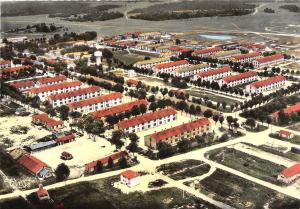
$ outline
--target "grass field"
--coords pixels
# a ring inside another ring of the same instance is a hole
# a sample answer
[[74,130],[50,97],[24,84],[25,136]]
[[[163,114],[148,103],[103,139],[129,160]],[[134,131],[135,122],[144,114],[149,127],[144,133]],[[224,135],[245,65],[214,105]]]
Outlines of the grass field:
[[[160,189],[151,191],[144,193],[138,192],[134,192],[127,194],[122,193],[117,189],[112,186],[113,182],[119,181],[119,176],[112,177],[91,182],[84,182],[49,191],[50,195],[56,204],[63,203],[65,208],[76,209],[152,209],[183,208],[187,208],[187,205],[198,205],[203,204],[208,208],[215,209],[216,207],[206,202],[187,195],[183,199],[181,190],[174,188]],[[41,205],[37,199],[36,194],[32,194],[27,197],[33,205],[39,209],[51,209],[46,205]],[[196,209],[196,206],[188,208],[194,209]],[[14,207],[9,209],[15,209]]]
[[295,135],[292,139],[288,139],[280,137],[276,132],[275,134],[273,133],[269,135],[270,137],[275,138],[280,140],[289,142],[295,144],[300,145],[300,135]]
[[271,209],[299,209],[300,205],[300,201],[277,192],[239,177],[228,172],[217,169],[213,174],[196,184],[195,186],[200,192],[208,195],[219,201],[223,202],[234,207],[238,209],[262,209],[268,203],[270,204],[268,208]]
[[136,62],[141,61],[145,59],[145,56],[133,54],[129,54],[128,52],[124,51],[115,51],[114,53],[113,51],[114,57],[115,58],[121,61],[126,65],[130,65],[135,63]]
[[3,209],[36,209],[28,203],[23,197],[18,197],[18,198],[2,200],[0,202],[0,208]]
[[176,162],[162,165],[157,168],[157,171],[160,171],[164,173],[164,175],[168,175],[171,178],[175,180],[180,180],[192,177],[200,176],[208,172],[211,166],[201,161],[193,160],[186,160],[184,161]]
[[222,148],[220,149],[214,150],[209,153],[209,159],[210,159],[224,165],[244,173],[259,179],[273,183],[278,185],[282,184],[277,180],[277,176],[285,167],[281,165],[273,163],[273,162],[262,159],[231,148]]
[[12,192],[12,189],[7,182],[6,183],[2,177],[1,175],[0,177],[0,195],[5,194]]

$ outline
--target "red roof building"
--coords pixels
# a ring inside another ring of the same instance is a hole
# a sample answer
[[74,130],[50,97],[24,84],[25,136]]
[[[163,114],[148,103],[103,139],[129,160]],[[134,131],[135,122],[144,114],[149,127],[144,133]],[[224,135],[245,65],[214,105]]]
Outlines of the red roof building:
[[108,115],[113,115],[117,114],[131,110],[134,106],[144,105],[147,106],[148,104],[149,103],[145,100],[138,100],[131,102],[122,104],[108,108],[94,112],[91,113],[92,116],[96,118],[100,118],[110,116]]
[[41,100],[44,100],[49,96],[53,94],[57,94],[75,90],[79,89],[81,85],[81,82],[79,81],[73,81],[69,82],[65,82],[52,85],[42,86],[40,87],[32,88],[30,92],[29,92],[31,96],[39,96]]
[[206,81],[210,81],[210,82],[214,80],[218,80],[225,77],[230,76],[231,74],[232,69],[228,66],[225,66],[220,68],[214,69],[212,69],[205,72],[202,72],[194,76],[194,80],[196,80],[200,79]]
[[32,116],[32,122],[37,124],[41,124],[46,127],[46,129],[50,130],[54,130],[63,126],[63,121],[61,120],[56,120],[52,118],[49,118],[48,114],[44,113],[40,113],[42,114],[36,114]]
[[220,87],[226,84],[227,86],[232,87],[240,85],[247,83],[249,83],[257,79],[257,73],[254,71],[248,71],[248,72],[237,74],[238,75],[229,76],[219,80],[218,82]]
[[[299,112],[300,110],[300,102],[299,102],[295,104],[287,107],[283,109],[282,109],[284,114],[291,115],[293,113]],[[272,114],[273,116],[273,117],[277,119],[279,115],[279,112],[281,111],[278,111]]]
[[[17,162],[32,174],[38,177],[39,178],[47,178],[51,176],[52,176],[52,171],[51,173],[48,165],[35,157],[29,154],[26,154],[22,156]],[[49,172],[45,172],[45,171],[49,171]]]
[[208,48],[199,50],[195,50],[192,54],[194,56],[203,57],[207,57],[212,54],[216,52],[222,51],[222,48],[218,47],[211,47],[213,48]]
[[23,91],[28,90],[34,87],[35,85],[36,84],[32,81],[20,81],[22,82],[18,82],[10,84],[10,86],[12,86],[19,90],[19,91]]
[[154,72],[159,73],[172,73],[176,68],[188,66],[189,64],[190,63],[186,60],[178,60],[180,61],[175,61],[161,64],[155,65],[153,68]]
[[138,80],[130,79],[129,78],[126,82],[127,85],[130,86],[137,86],[140,81]]
[[75,135],[73,134],[68,134],[70,135],[66,135],[55,139],[55,141],[58,143],[56,144],[61,144],[70,142],[75,140]]
[[67,92],[58,94],[54,94],[49,96],[48,97],[49,102],[53,105],[53,107],[64,105],[68,104],[68,103],[82,100],[90,98],[96,96],[100,96],[101,93],[100,92],[101,88],[97,86],[89,86],[89,87],[72,91]]
[[281,137],[289,139],[291,139],[295,136],[294,133],[284,130],[280,130],[279,132],[278,130],[278,135]]
[[43,78],[39,79],[38,82],[41,85],[50,85],[58,83],[60,83],[67,80],[67,77],[64,75],[58,75],[58,76]]
[[121,103],[122,101],[123,94],[119,92],[115,92],[106,95],[102,95],[97,97],[95,97],[77,102],[69,103],[68,105],[71,111],[86,112],[91,112],[96,111],[100,109],[102,109],[106,107],[114,106]]
[[288,184],[296,180],[300,175],[300,163],[296,163],[296,164],[288,168],[284,169],[278,177],[278,180],[282,181],[287,184]]
[[125,170],[127,171],[123,171],[120,175],[120,178],[121,182],[129,187],[133,187],[139,184],[139,179],[138,177],[140,176],[139,173],[131,170]]
[[253,62],[254,66],[258,67],[262,67],[263,66],[275,64],[280,62],[284,60],[284,56],[281,54],[274,54],[276,55],[272,55],[257,59],[255,59],[257,60]]
[[0,60],[0,69],[5,68],[10,68],[11,66],[11,61],[9,60]]
[[204,133],[207,133],[210,129],[210,121],[206,118],[202,118],[177,126],[158,132],[152,134],[147,136],[145,136],[145,145],[151,148],[157,149],[157,144],[161,141],[165,141],[174,146],[175,145],[183,138],[190,139],[196,136],[196,135],[200,135]]
[[45,189],[44,189],[42,185],[40,185],[38,191],[37,190],[37,195],[39,199],[39,200],[43,200],[51,198],[50,197],[48,191]]
[[91,163],[86,164],[86,172],[90,173],[94,171],[98,162],[101,162],[103,166],[105,166],[107,165],[110,158],[114,161],[114,163],[118,162],[118,160],[122,158],[126,158],[128,157],[128,153],[125,151],[119,151],[121,152],[114,153],[101,159],[95,161],[89,162]]
[[31,66],[27,65],[23,65],[21,66],[6,68],[1,69],[2,73],[5,74],[18,73],[19,71],[23,71],[31,68]]
[[170,122],[176,119],[176,117],[177,111],[172,108],[166,108],[164,109],[158,110],[154,112],[149,112],[142,115],[138,116],[125,120],[121,121],[117,124],[116,123],[116,128],[124,130],[125,133],[129,133],[141,131],[154,127]]
[[253,52],[251,53],[243,54],[232,56],[232,61],[235,62],[245,63],[246,62],[251,62],[256,59],[262,57],[262,54],[259,52]]
[[252,83],[247,86],[246,87],[246,92],[251,93],[256,93],[258,94],[267,91],[269,91],[280,88],[281,87],[285,84],[286,79],[284,76],[280,75],[272,77],[271,77],[264,80],[257,81]]

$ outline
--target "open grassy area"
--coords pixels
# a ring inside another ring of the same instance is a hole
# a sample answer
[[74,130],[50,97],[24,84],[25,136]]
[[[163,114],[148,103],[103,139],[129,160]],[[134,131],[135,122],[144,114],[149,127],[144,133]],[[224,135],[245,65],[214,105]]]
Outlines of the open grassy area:
[[[241,209],[249,208],[250,209],[262,209],[268,203],[270,204],[268,208],[271,209],[298,209],[300,206],[300,201],[277,192],[232,174],[221,170],[217,169],[214,173],[200,182],[195,185],[195,186],[200,192],[208,195],[219,201],[223,202],[234,207],[234,208]],[[275,203],[280,203],[280,207],[278,204]]]
[[17,198],[2,200],[0,200],[0,208],[3,209],[34,209],[34,207],[27,202],[23,197],[19,197]]
[[183,161],[160,165],[157,169],[157,171],[160,171],[164,173],[164,175],[168,175],[171,178],[175,180],[180,180],[192,177],[200,176],[208,172],[211,166],[201,161],[195,160],[185,160]]
[[[122,192],[111,185],[115,182],[119,180],[119,176],[117,176],[90,182],[83,182],[48,191],[55,204],[64,203],[65,208],[78,209],[150,209],[183,208],[187,208],[187,205],[191,205],[190,209],[197,209],[196,205],[204,204],[208,208],[215,209],[216,207],[204,201],[195,198],[195,197],[187,195],[183,198],[181,189],[171,188],[155,190],[144,193],[138,192],[133,192],[128,194],[120,193]],[[37,199],[36,194],[33,193],[27,197],[33,205],[38,209],[50,209],[50,206],[46,204],[40,204]]]
[[289,142],[295,144],[300,145],[300,135],[296,135],[291,139],[289,139],[281,137],[276,133],[271,133],[269,136],[273,138],[279,139],[280,140]]
[[129,54],[128,52],[124,51],[115,51],[114,53],[113,51],[114,57],[115,58],[119,60],[125,64],[126,65],[130,65],[135,63],[136,62],[141,61],[145,59],[145,56],[138,55],[134,54]]
[[244,173],[259,179],[273,183],[281,186],[281,182],[277,181],[277,176],[285,167],[281,165],[273,163],[273,162],[262,159],[231,148],[223,148],[217,149],[212,151],[208,153],[210,159],[224,165]]

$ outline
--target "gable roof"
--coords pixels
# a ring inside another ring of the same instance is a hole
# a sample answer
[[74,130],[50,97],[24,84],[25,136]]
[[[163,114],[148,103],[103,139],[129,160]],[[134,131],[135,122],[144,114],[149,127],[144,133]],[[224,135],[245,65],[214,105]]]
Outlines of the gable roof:
[[48,165],[37,158],[29,154],[26,154],[22,156],[17,162],[31,172],[35,174],[39,173],[44,167],[49,167]]
[[56,139],[54,140],[58,143],[65,142],[67,142],[71,140],[75,139],[75,135],[73,134],[68,134],[70,135],[63,136]]
[[260,52],[254,52],[250,53],[237,55],[232,56],[233,59],[239,60],[249,58],[254,58],[262,55],[261,54]]
[[158,142],[164,140],[165,140],[173,136],[177,136],[182,134],[186,132],[189,132],[203,126],[209,125],[210,123],[211,122],[207,119],[209,118],[201,118],[184,124],[177,126],[173,127],[162,131],[151,134],[150,137]]
[[89,163],[86,165],[87,169],[91,169],[96,167],[98,161],[99,161],[104,165],[108,163],[109,158],[112,158],[113,161],[120,159],[126,156],[128,156],[128,153],[125,151],[119,151],[121,152],[114,153],[110,155],[105,157],[98,160],[93,161]]
[[201,72],[197,75],[200,77],[208,77],[214,75],[223,73],[228,72],[232,70],[229,66],[225,66],[220,68],[214,69],[212,69],[208,71],[204,72]]
[[166,108],[153,112],[149,112],[142,115],[138,116],[125,120],[119,122],[118,125],[120,128],[125,129],[131,127],[158,119],[172,115],[176,114],[177,112],[172,108]]
[[254,82],[250,84],[252,86],[256,88],[262,87],[263,86],[267,86],[272,84],[275,83],[285,80],[287,79],[283,76],[282,75],[278,75],[278,76],[271,77],[266,79]]
[[230,76],[223,78],[223,81],[227,83],[233,82],[236,81],[247,78],[252,77],[257,75],[258,74],[254,71],[250,71],[242,73],[236,75]]
[[23,70],[29,69],[32,67],[28,65],[21,65],[23,66],[19,66],[10,68],[5,68],[1,69],[2,73],[12,73]]
[[139,176],[139,173],[131,170],[125,170],[127,171],[123,171],[120,175],[124,177],[125,178],[130,179],[128,180],[135,178]]
[[193,53],[194,53],[198,55],[211,53],[219,51],[222,51],[222,48],[218,47],[211,47],[213,48],[208,48],[199,50],[195,50]]
[[174,66],[174,67],[182,65],[188,64],[190,63],[186,60],[178,60],[180,61],[175,61],[167,63],[166,63],[155,65],[155,68],[160,69],[172,67]]
[[64,75],[58,75],[58,76],[43,78],[42,78],[37,81],[41,84],[45,84],[49,83],[62,81],[67,80],[66,76]]
[[79,81],[72,81],[70,82],[65,82],[52,85],[39,87],[31,89],[31,93],[35,94],[51,91],[55,90],[68,88],[71,87],[80,86],[81,84],[81,82]]
[[298,163],[288,168],[284,169],[281,173],[281,175],[285,177],[285,178],[289,178],[294,176],[300,173],[300,163]]
[[86,94],[88,94],[100,91],[101,89],[100,87],[96,86],[89,86],[89,87],[72,91],[67,92],[58,94],[55,94],[48,96],[48,99],[53,101],[56,100],[61,100],[65,98],[75,97],[78,96]]
[[139,105],[143,104],[147,106],[148,104],[148,102],[147,101],[143,99],[144,100],[138,100],[131,102],[122,104],[108,108],[102,110],[96,111],[91,113],[92,116],[96,118],[106,117],[107,116],[116,114],[130,110],[135,106],[139,106]]
[[270,62],[275,60],[284,59],[284,56],[281,54],[274,54],[276,55],[272,55],[257,59],[256,61],[259,63],[265,63]]
[[18,82],[10,84],[10,86],[12,86],[18,89],[20,88],[31,87],[35,86],[35,83],[32,81],[20,81],[22,82]]
[[81,107],[87,106],[89,105],[101,103],[105,101],[114,100],[118,98],[122,98],[123,96],[123,94],[119,92],[116,92],[112,93],[95,97],[88,99],[76,102],[70,103],[68,105],[71,109],[75,109]]
[[[296,112],[300,111],[300,102],[299,102],[295,104],[287,107],[283,109],[283,111],[284,113],[289,115],[295,112]],[[277,111],[271,115],[273,115],[273,116],[277,118],[279,116],[279,112],[281,111]]]

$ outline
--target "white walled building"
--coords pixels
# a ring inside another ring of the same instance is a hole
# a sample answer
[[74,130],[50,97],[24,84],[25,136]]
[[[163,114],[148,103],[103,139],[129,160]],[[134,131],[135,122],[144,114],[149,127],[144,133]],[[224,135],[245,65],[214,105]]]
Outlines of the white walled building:
[[261,93],[268,91],[271,91],[282,87],[283,86],[284,86],[286,79],[284,76],[280,75],[277,76],[268,78],[269,79],[262,80],[255,82],[252,83],[246,86],[246,92],[251,94],[254,93],[258,94]]
[[225,77],[227,77],[231,75],[232,69],[229,67],[227,66],[216,69],[212,69],[208,71],[199,73],[194,76],[194,80],[197,81],[199,79],[201,79],[201,81],[210,81],[210,82],[221,79]]
[[48,85],[52,85],[64,82],[68,79],[67,78],[65,75],[57,75],[59,76],[50,77],[42,78],[38,80],[36,84],[40,86]]
[[140,182],[140,177],[139,173],[131,170],[127,170],[123,172],[120,174],[120,178],[121,184],[122,182],[125,186],[126,185],[131,188],[132,187],[133,187],[139,184]]
[[79,81],[72,81],[70,82],[59,83],[57,84],[44,86],[33,88],[30,90],[29,95],[33,97],[36,96],[38,96],[42,102],[43,101],[46,100],[50,95],[63,93],[80,89],[81,85],[81,82]]
[[172,74],[175,76],[180,77],[186,77],[193,76],[201,72],[205,72],[209,70],[209,65],[205,63],[201,63],[203,64],[191,65],[186,67],[180,68],[175,69]]
[[200,57],[205,58],[203,57],[208,57],[217,52],[222,51],[222,48],[218,47],[211,47],[213,48],[208,48],[204,49],[196,50],[192,53],[192,56]]
[[76,102],[70,103],[68,105],[70,109],[70,111],[75,111],[83,113],[87,113],[96,111],[102,109],[114,106],[119,104],[123,102],[122,101],[123,94],[118,92],[114,92],[109,94],[96,97]]
[[276,55],[272,55],[265,57],[257,59],[253,62],[253,65],[256,67],[262,67],[271,65],[279,63],[283,61],[284,61],[284,56],[281,54],[274,54]]
[[97,86],[89,86],[89,87],[72,91],[64,93],[58,94],[56,94],[48,96],[48,100],[53,107],[57,107],[62,105],[66,105],[66,104],[83,100],[90,98],[96,97],[101,95],[101,88]]
[[176,118],[177,113],[174,109],[170,108],[169,108],[158,110],[154,112],[149,112],[142,115],[138,116],[125,120],[121,121],[117,124],[115,125],[115,129],[119,130],[123,130],[126,133],[136,133],[140,131],[142,131],[158,126],[162,125],[175,120]]
[[234,62],[245,63],[251,63],[255,60],[262,57],[262,54],[259,52],[253,52],[251,53],[243,54],[232,56],[232,59],[230,59]]
[[221,87],[226,84],[228,87],[232,87],[255,81],[257,78],[257,73],[254,71],[247,71],[249,72],[241,73],[236,75],[230,76],[223,78],[218,81],[219,86]]
[[137,62],[133,65],[133,67],[140,68],[148,69],[152,69],[153,66],[160,64],[167,63],[171,62],[169,58],[154,58],[156,59],[145,60]]
[[188,61],[186,60],[178,60],[180,61],[175,61],[163,64],[159,64],[154,66],[152,69],[154,72],[155,73],[167,73],[172,74],[175,69],[182,68],[186,67],[190,65]]

